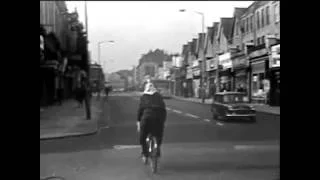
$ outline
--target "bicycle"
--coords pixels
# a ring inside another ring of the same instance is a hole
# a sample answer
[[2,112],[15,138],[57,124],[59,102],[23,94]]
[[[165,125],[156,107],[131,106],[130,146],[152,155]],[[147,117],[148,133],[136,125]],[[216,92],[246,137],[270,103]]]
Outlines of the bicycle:
[[[158,153],[159,147],[157,142],[158,142],[156,137],[149,133],[146,139],[146,146],[147,144],[148,153],[146,161],[144,162],[146,166],[147,163],[148,165],[148,158],[152,159],[151,160],[150,165],[151,169],[154,174],[157,173],[158,167]],[[138,121],[137,126],[138,127],[137,131],[140,132],[140,124]]]
[[[148,157],[151,159],[150,164],[151,169],[153,173],[157,173],[158,167],[158,145],[156,137],[150,134],[149,134],[146,139],[147,146],[148,152]],[[149,161],[144,162],[147,164],[148,162]]]

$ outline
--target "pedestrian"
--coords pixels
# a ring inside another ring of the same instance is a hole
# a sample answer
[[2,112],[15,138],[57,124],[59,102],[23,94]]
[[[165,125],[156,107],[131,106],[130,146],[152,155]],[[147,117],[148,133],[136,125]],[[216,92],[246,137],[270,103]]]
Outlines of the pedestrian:
[[85,71],[80,69],[77,65],[76,70],[76,91],[75,89],[76,101],[77,99],[79,106],[77,107],[82,108],[83,102],[86,97],[87,90],[86,87],[86,76],[87,76]]
[[148,156],[148,151],[146,141],[147,136],[150,132],[156,137],[158,145],[158,152],[157,156],[160,157],[161,153],[160,154],[160,149],[162,142],[164,127],[167,115],[166,108],[163,98],[160,94],[156,89],[152,83],[148,83],[145,85],[145,89],[141,98],[140,99],[140,103],[138,111],[137,128],[138,132],[140,132],[139,139],[142,149],[142,160],[146,163]]
[[66,70],[67,62],[67,58],[65,52],[62,52],[61,55],[62,55],[61,62],[58,67],[56,80],[57,94],[57,100],[59,105],[62,105],[62,102],[64,98],[65,86],[65,79],[64,75]]
[[111,89],[109,88],[111,88],[107,82],[104,83],[104,88],[106,97],[108,97],[108,95]]

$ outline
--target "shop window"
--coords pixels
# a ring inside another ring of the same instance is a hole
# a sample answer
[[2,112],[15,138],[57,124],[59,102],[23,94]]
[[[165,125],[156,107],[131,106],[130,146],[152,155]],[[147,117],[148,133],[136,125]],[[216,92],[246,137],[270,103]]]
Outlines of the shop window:
[[280,20],[280,14],[279,10],[280,12],[279,6],[280,5],[276,4],[274,6],[274,11],[275,15],[274,13],[275,21],[275,23],[278,23]]
[[269,13],[270,9],[269,11],[269,6],[267,6],[266,9],[266,25],[269,25],[270,23],[270,11]]
[[263,81],[265,77],[264,78],[264,73],[260,73],[258,74],[254,74],[252,78],[252,96],[257,97],[261,97],[259,98],[265,97],[264,86]]
[[244,20],[244,32],[246,35],[247,31],[247,22],[245,18]]
[[249,32],[249,18],[246,18],[246,30],[248,34]]
[[257,29],[260,29],[260,18],[259,11],[257,11],[256,14],[256,19]]
[[250,30],[252,33],[253,29],[253,16],[251,16],[250,19]]

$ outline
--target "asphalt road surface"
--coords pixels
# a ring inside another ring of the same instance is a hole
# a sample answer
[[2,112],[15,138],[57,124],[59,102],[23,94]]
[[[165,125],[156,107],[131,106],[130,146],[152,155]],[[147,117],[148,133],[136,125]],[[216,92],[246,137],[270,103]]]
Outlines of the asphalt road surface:
[[153,179],[192,180],[196,179],[203,180],[275,180],[279,178],[280,171],[279,148],[280,138],[280,120],[266,114],[258,113],[256,123],[234,122],[218,122],[213,119],[208,105],[171,99],[166,100],[168,114],[160,163],[159,173],[155,175],[152,174],[149,167],[144,165],[141,160],[136,129],[137,108],[140,98],[132,93],[113,93],[106,102],[103,109],[103,115],[99,120],[100,131],[95,135],[64,139],[40,141],[40,176],[58,175],[70,180],[136,180]]

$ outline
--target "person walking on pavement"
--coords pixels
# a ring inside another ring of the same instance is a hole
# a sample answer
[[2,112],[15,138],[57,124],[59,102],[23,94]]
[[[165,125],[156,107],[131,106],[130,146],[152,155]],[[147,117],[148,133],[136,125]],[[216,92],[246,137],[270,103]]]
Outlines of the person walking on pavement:
[[139,133],[140,131],[139,139],[142,149],[142,160],[146,163],[148,156],[148,152],[147,148],[146,139],[149,133],[151,133],[155,136],[158,141],[158,152],[157,156],[160,157],[161,153],[160,154],[160,149],[162,142],[164,127],[167,115],[166,108],[163,98],[160,94],[156,89],[153,84],[149,82],[145,85],[145,89],[141,98],[139,107],[138,112],[137,125],[137,129]]
[[86,72],[78,67],[76,67],[76,91],[75,89],[76,100],[77,100],[79,104],[79,108],[82,108],[83,102],[85,100],[87,91],[86,86]]
[[63,52],[62,55],[62,62],[59,66],[58,68],[56,81],[57,91],[57,100],[60,106],[61,104],[62,106],[62,102],[64,98],[65,86],[65,72],[67,64],[67,60],[65,52]]
[[108,99],[109,92],[111,91],[111,86],[106,82],[105,81],[104,88],[105,94]]

